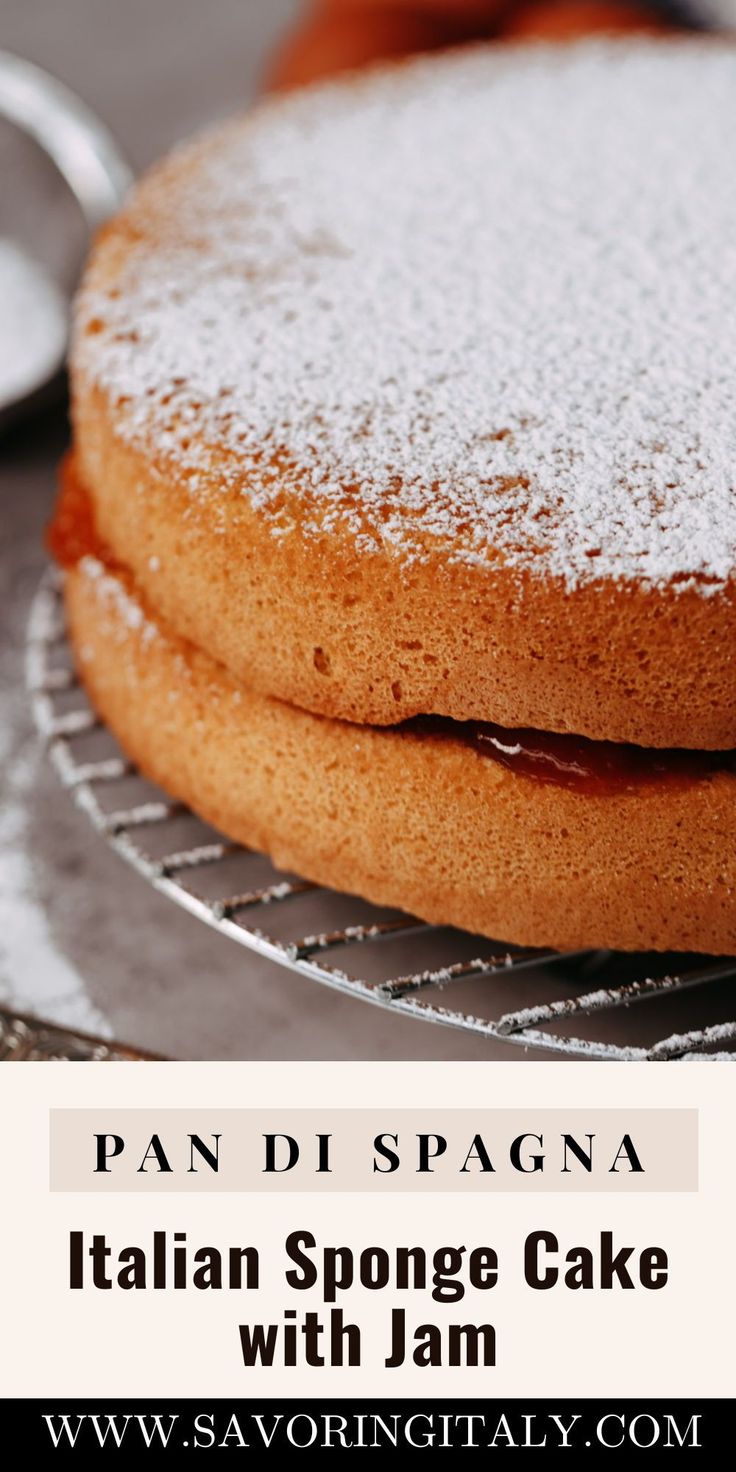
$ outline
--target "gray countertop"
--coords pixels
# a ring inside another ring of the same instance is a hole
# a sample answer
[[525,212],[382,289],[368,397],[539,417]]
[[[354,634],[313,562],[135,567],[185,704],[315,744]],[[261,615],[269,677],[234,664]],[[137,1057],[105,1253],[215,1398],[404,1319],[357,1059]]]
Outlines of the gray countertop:
[[[192,1058],[481,1058],[521,1055],[467,1035],[387,1013],[332,992],[243,951],[158,895],[105,845],[59,787],[35,738],[23,682],[23,650],[29,606],[44,564],[42,534],[54,497],[56,465],[67,441],[66,412],[62,406],[19,426],[0,442],[1,558],[0,566],[3,799],[0,811],[0,1000],[11,1006],[169,1056]],[[0,0],[0,45],[47,67],[79,92],[107,122],[136,171],[185,134],[240,105],[254,92],[266,54],[296,6],[289,0],[155,0],[130,0],[115,6],[91,0]],[[45,211],[36,244],[58,273],[67,270],[76,242],[50,179],[41,178],[41,201],[28,199],[25,154],[20,150],[0,205],[0,234],[14,229],[14,208],[28,221],[33,207]],[[10,142],[3,139],[0,153],[7,178]]]

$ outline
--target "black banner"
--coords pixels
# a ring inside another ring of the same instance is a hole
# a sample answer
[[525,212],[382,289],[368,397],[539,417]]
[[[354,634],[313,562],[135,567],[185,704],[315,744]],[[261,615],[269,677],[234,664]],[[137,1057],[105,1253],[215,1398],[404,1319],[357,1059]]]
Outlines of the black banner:
[[227,1400],[129,1399],[36,1399],[4,1401],[0,1406],[5,1445],[22,1447],[25,1454],[70,1458],[110,1451],[121,1463],[127,1452],[138,1460],[170,1453],[188,1462],[197,1452],[238,1451],[259,1455],[351,1449],[402,1454],[430,1451],[579,1451],[717,1451],[729,1445],[734,1402],[727,1400],[598,1399],[586,1400],[510,1399],[506,1400],[298,1399]]

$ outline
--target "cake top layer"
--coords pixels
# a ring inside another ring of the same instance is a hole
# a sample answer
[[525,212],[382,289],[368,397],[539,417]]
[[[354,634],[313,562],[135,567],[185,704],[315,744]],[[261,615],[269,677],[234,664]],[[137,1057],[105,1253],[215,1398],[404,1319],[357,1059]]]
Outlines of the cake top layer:
[[430,548],[471,564],[497,560],[578,586],[602,578],[716,591],[734,578],[736,560],[736,48],[696,40],[470,50],[416,62],[278,99],[174,155],[139,187],[123,217],[103,235],[79,298],[74,371],[111,395],[120,435],[152,448],[203,497],[234,486],[254,498],[280,535],[293,531],[291,489],[300,495],[299,535],[346,527],[366,552],[389,545],[403,560],[424,559]]

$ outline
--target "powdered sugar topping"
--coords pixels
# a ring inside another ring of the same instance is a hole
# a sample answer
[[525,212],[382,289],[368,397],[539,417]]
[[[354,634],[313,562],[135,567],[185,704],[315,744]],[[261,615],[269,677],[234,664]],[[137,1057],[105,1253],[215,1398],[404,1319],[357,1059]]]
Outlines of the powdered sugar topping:
[[[116,573],[110,571],[95,557],[88,554],[80,560],[79,569],[92,585],[102,606],[106,605],[113,611],[115,629],[128,634],[135,634],[146,645],[158,636],[157,626],[147,618],[138,600]],[[84,648],[81,653],[84,659]]]
[[736,50],[718,42],[585,43],[572,48],[478,49],[279,99],[181,153],[136,194],[128,215],[137,235],[119,264],[115,239],[101,246],[78,305],[75,367],[117,399],[121,435],[154,446],[199,497],[239,489],[251,496],[280,536],[294,532],[283,487],[301,486],[300,536],[347,524],[365,552],[389,547],[403,560],[424,558],[438,542],[444,556],[472,563],[503,561],[578,585],[603,577],[716,591],[733,577],[736,556]]

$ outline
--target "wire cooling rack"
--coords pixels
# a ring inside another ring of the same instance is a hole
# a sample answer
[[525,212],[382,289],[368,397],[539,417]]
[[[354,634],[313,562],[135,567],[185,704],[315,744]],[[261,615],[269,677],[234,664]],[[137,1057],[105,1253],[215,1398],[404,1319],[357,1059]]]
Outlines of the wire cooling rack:
[[0,1008],[0,1062],[55,1061],[141,1061],[152,1056],[88,1033],[46,1022],[30,1016],[14,1013],[5,1008]]
[[577,1057],[629,1061],[736,1060],[735,992],[736,958],[630,955],[596,951],[565,953],[509,947],[455,930],[439,928],[276,871],[268,860],[223,838],[139,776],[91,708],[74,673],[67,641],[58,579],[50,572],[44,579],[32,606],[27,645],[28,684],[37,727],[64,787],[106,841],[159,891],[235,942],[313,981],[414,1018],[466,1030],[491,1040]]

